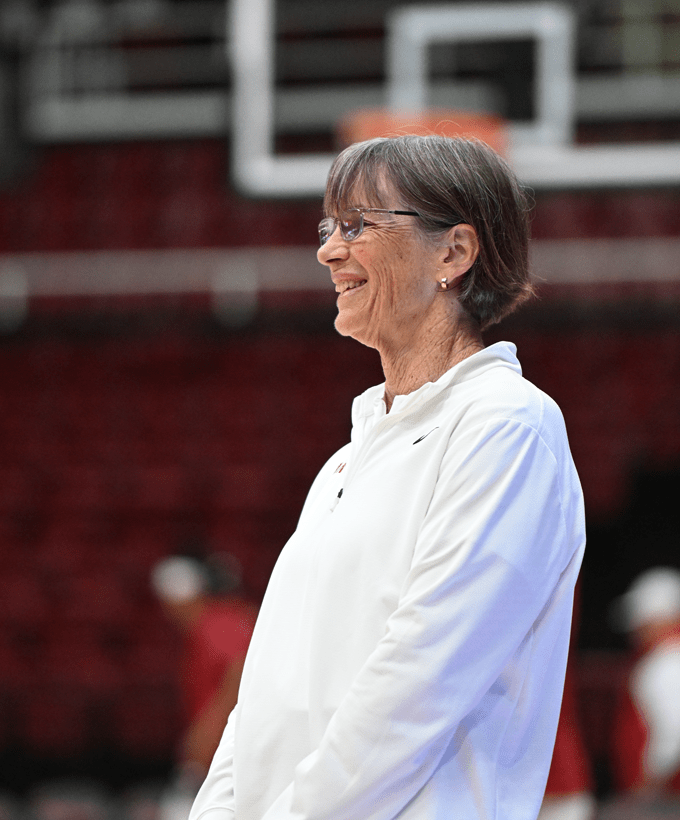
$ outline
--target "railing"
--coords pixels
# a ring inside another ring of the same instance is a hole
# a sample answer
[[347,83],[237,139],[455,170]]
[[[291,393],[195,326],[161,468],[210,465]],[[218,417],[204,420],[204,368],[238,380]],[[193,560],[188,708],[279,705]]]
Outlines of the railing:
[[[24,44],[28,67],[24,89],[31,135],[46,142],[188,135],[221,135],[229,130],[230,75],[225,0],[178,0],[105,3],[92,0],[60,0],[41,13],[33,41]],[[384,104],[386,16],[403,5],[399,0],[347,0],[332,7],[310,0],[279,0],[275,5],[276,129],[286,132],[332,131],[338,116],[359,106]],[[622,1],[620,11],[613,15],[610,3],[592,4],[577,14],[577,58],[576,118],[609,120],[676,117],[680,112],[680,15],[660,14],[654,1],[646,4]],[[429,50],[433,100],[484,108],[508,106],[499,96],[499,44],[479,43],[466,46],[435,45]]]
[[[388,105],[390,14],[409,7],[416,15],[428,5],[416,1],[406,7],[398,0],[348,0],[331,6],[311,0],[191,0],[127,0],[111,4],[90,0],[60,0],[45,11],[39,20],[38,33],[26,51],[24,126],[33,141],[62,142],[235,135],[237,181],[247,194],[270,196],[317,193],[323,185],[329,155],[306,154],[303,162],[276,155],[273,146],[278,135],[321,134],[327,148],[332,147],[335,125],[344,114],[361,107]],[[617,16],[608,13],[609,4],[590,4],[588,12],[577,12],[581,4],[553,4],[571,14],[576,24],[573,106],[574,122],[679,118],[680,103],[680,17],[658,12],[657,3],[641,4],[622,0]],[[527,125],[514,119],[520,100],[541,98],[532,89],[543,81],[534,69],[531,46],[521,31],[498,43],[492,28],[487,43],[481,35],[473,42],[427,42],[429,64],[427,80],[429,104],[461,109],[494,110],[508,117],[517,130]],[[524,180],[538,188],[677,183],[680,172],[680,144],[626,147],[600,146],[576,152],[560,140],[543,151],[519,144],[513,159]],[[454,17],[459,11],[489,7],[510,12],[515,4],[507,2],[463,4],[449,1],[445,6]],[[513,83],[507,81],[508,65],[512,66]]]

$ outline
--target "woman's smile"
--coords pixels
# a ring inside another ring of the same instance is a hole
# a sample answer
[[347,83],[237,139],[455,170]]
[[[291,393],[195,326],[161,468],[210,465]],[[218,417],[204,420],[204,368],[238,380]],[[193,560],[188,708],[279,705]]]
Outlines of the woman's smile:
[[339,296],[338,298],[351,295],[362,289],[367,283],[367,279],[355,278],[357,279],[344,279],[337,282],[335,288]]

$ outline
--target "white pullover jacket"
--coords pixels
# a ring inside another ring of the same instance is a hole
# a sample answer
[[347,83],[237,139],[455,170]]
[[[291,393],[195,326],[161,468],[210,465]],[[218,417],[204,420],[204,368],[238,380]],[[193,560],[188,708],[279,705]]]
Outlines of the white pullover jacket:
[[553,401],[523,378],[513,345],[500,342],[462,361],[437,380],[396,399],[388,415],[383,399],[384,385],[371,388],[354,401],[352,440],[326,463],[312,486],[296,530],[282,552],[271,577],[247,657],[239,697],[210,770],[192,810],[191,820],[482,820],[533,820],[538,813],[549,767],[559,711],[569,638],[573,592],[585,542],[582,495],[559,410]]

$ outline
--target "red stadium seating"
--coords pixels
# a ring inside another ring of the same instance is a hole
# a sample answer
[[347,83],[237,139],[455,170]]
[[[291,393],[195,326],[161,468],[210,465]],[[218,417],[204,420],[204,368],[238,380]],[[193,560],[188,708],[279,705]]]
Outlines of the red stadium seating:
[[[0,342],[0,626],[7,639],[0,646],[0,730],[13,698],[21,698],[12,724],[28,745],[57,754],[83,752],[103,731],[118,748],[134,755],[171,756],[179,718],[176,696],[177,640],[150,593],[149,572],[158,559],[180,547],[188,535],[199,530],[214,549],[233,552],[243,563],[248,590],[259,598],[281,546],[291,532],[313,475],[323,461],[349,437],[351,398],[382,378],[376,353],[334,335],[299,331],[226,334],[167,328],[128,334],[25,333]],[[264,225],[268,244],[310,244],[320,202],[275,203],[244,200],[227,188],[222,143],[209,141],[46,148],[31,180],[17,192],[0,194],[0,252],[261,245]],[[551,327],[521,327],[514,335],[527,376],[553,396],[563,408],[591,516],[606,519],[625,503],[634,464],[673,465],[680,455],[680,335],[676,328],[606,328],[565,323]],[[677,192],[659,191],[616,195],[568,192],[538,195],[533,232],[539,238],[678,235],[680,225]],[[26,654],[15,650],[25,640]]]

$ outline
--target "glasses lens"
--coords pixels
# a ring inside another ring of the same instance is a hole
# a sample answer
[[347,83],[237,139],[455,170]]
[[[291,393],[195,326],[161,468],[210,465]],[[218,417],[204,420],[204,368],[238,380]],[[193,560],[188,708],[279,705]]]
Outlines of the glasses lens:
[[340,214],[340,223],[342,236],[347,241],[355,240],[361,233],[363,229],[363,214],[359,211],[345,211]]
[[323,245],[328,241],[335,229],[335,220],[331,218],[324,218],[319,224],[318,229],[320,244]]

